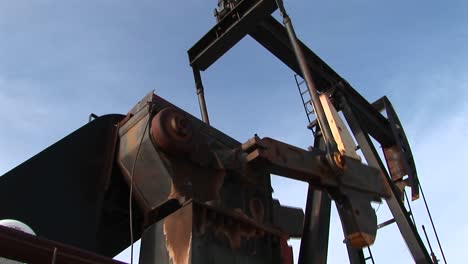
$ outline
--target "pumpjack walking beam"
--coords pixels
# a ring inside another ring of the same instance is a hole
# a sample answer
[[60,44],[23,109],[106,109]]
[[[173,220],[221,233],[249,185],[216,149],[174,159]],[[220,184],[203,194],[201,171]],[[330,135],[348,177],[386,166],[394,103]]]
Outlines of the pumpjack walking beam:
[[[369,149],[364,152],[369,164],[381,169],[388,182],[392,191],[392,196],[388,202],[390,208],[412,255],[417,263],[431,263],[430,258],[414,226],[409,219],[402,203],[396,196],[397,190],[387,173],[371,144],[369,135],[376,139],[384,147],[394,146],[396,142],[389,122],[383,115],[356,91],[353,87],[299,40],[294,46],[286,28],[270,15],[279,7],[274,0],[239,0],[229,11],[225,12],[223,17],[218,17],[218,23],[188,51],[190,63],[193,68],[199,70],[205,70],[238,42],[247,35],[251,36],[300,76],[305,78],[303,69],[297,59],[295,50],[296,46],[302,51],[306,66],[314,78],[315,86],[318,92],[322,93],[339,94],[346,99],[346,105],[358,119],[354,122],[353,127],[359,126],[365,135],[356,135],[368,140],[359,140],[360,147]],[[341,104],[334,104],[337,110],[343,110]]]

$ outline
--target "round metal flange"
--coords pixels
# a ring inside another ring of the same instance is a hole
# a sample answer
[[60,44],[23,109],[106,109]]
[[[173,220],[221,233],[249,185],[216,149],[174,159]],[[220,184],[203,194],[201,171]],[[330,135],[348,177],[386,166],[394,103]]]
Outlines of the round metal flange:
[[186,153],[190,150],[193,134],[193,129],[191,121],[187,117],[185,113],[173,107],[166,107],[154,116],[151,122],[151,136],[154,143],[164,151],[176,155]]

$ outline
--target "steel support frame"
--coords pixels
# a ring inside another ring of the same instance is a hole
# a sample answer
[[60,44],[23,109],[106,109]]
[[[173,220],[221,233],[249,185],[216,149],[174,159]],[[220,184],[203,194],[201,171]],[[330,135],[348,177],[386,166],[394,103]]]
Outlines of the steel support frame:
[[[224,17],[188,51],[190,65],[196,69],[204,71],[238,42],[248,34],[299,75],[304,78],[296,58],[285,27],[270,15],[278,8],[274,0],[263,0],[251,1],[243,0],[235,8]],[[350,103],[360,114],[365,120],[364,124],[369,133],[383,145],[391,146],[394,142],[389,123],[384,117],[345,80],[339,75],[318,56],[299,40],[299,45],[302,50],[319,92],[330,92],[333,88],[346,94]]]
[[298,261],[299,264],[323,264],[327,263],[327,258],[329,239],[330,218],[331,208],[331,198],[329,197],[327,192],[319,190],[310,185],[309,185],[305,210],[305,215]]
[[[326,191],[318,190],[309,184],[305,210],[305,215],[300,247],[298,262],[300,264],[323,264],[327,263],[327,255],[328,251],[331,208],[331,199]],[[315,148],[325,151],[325,143],[320,133],[318,133],[314,138],[314,148]]]
[[[395,144],[395,140],[392,134],[389,122],[379,111],[364,98],[345,80],[339,75],[318,56],[299,40],[299,44],[304,53],[307,64],[312,74],[318,91],[322,93],[326,92],[330,94],[339,93],[345,100],[345,104],[335,104],[336,110],[343,110],[347,120],[362,150],[369,165],[381,169],[392,192],[392,196],[387,202],[416,263],[430,263],[430,258],[419,236],[415,227],[411,222],[403,204],[395,196],[396,190],[387,173],[371,141],[370,136],[377,140],[382,146],[387,147]],[[197,69],[205,70],[244,37],[248,34],[299,75],[304,78],[299,66],[286,30],[271,14],[277,7],[274,0],[247,1],[243,0],[188,51],[191,66]],[[303,235],[306,240],[302,242],[301,249],[312,241],[322,241],[317,248],[327,249],[329,241],[322,238],[328,235],[329,223],[329,198],[309,188],[306,211],[306,222]],[[301,253],[300,263],[326,263],[326,253],[322,252],[314,261],[305,253]],[[348,252],[351,263],[364,263],[362,250],[357,251],[353,250]],[[325,215],[318,217],[311,215],[317,211]],[[323,224],[328,220],[327,227]]]
[[[318,190],[309,184],[305,212],[304,225],[300,248],[298,263],[301,264],[326,264],[328,256],[327,255],[328,251],[331,208],[331,199],[326,191]],[[351,264],[365,263],[364,255],[362,250],[353,248],[345,240],[349,260]],[[325,151],[325,143],[319,130],[317,130],[314,140],[314,147]],[[342,233],[346,233],[344,229]]]
[[277,7],[274,0],[243,0],[236,5],[229,13],[219,20],[215,27],[208,31],[188,52],[189,60],[193,70],[194,77],[197,96],[199,101],[200,111],[202,119],[205,123],[209,124],[209,118],[206,105],[203,86],[200,75],[200,70],[205,70],[243,38],[254,24],[260,22],[265,17],[275,11]]
[[416,264],[417,263],[432,263],[429,255],[417,231],[416,227],[411,220],[409,215],[404,205],[400,199],[398,199],[398,191],[390,178],[386,169],[380,158],[374,145],[372,142],[368,132],[363,125],[363,121],[359,119],[359,113],[349,104],[346,95],[340,95],[340,103],[342,107],[345,118],[354,135],[357,142],[369,166],[372,166],[380,169],[385,179],[391,192],[391,197],[386,199],[386,201],[393,216],[412,256]]

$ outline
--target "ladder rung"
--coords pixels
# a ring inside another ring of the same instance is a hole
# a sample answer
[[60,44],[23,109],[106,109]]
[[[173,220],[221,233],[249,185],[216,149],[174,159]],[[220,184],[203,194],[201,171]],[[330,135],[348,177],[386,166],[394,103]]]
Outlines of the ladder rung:
[[315,119],[312,121],[311,121],[307,127],[309,129],[311,129],[315,127],[316,125],[317,127],[317,120]]
[[308,105],[312,105],[312,101],[313,100],[309,99],[308,100],[303,98],[303,103],[305,106]]
[[[301,85],[305,83],[305,80],[303,79],[299,81],[298,79],[298,75],[294,74],[295,81],[302,100],[303,104],[309,124],[307,127],[314,133],[314,136],[316,136],[317,132],[314,132],[313,127],[317,125],[310,122],[311,118],[311,117],[314,113],[313,105],[311,95],[309,90],[306,85],[306,90],[301,89]],[[309,104],[313,108],[310,110]],[[306,93],[307,94],[309,95],[307,97]]]
[[[304,106],[306,110],[307,115],[315,114],[314,113],[313,105],[312,103],[312,99],[309,100],[305,102],[304,101]],[[312,108],[311,111],[308,107],[309,104]]]
[[377,228],[379,229],[389,225],[395,222],[395,221],[394,217],[393,219],[388,220],[380,224],[378,224]]
[[367,246],[368,252],[369,252],[369,256],[364,259],[364,262],[368,261],[366,260],[371,260],[372,264],[375,264],[373,257],[372,252],[369,246]]

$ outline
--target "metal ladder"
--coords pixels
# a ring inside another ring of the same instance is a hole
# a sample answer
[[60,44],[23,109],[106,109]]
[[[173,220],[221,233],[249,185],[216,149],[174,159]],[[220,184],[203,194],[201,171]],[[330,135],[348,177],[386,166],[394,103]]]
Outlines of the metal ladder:
[[314,114],[314,111],[312,103],[312,97],[309,91],[305,82],[301,77],[296,74],[294,74],[295,81],[299,92],[306,115],[306,116],[308,120],[308,124],[307,128],[311,130],[315,133],[313,129],[317,124],[317,122],[315,118],[313,118]]
[[372,264],[375,264],[375,261],[374,261],[372,252],[369,246],[367,246],[368,251],[369,255],[368,256],[364,258],[364,261],[367,263],[368,260],[370,260]]

